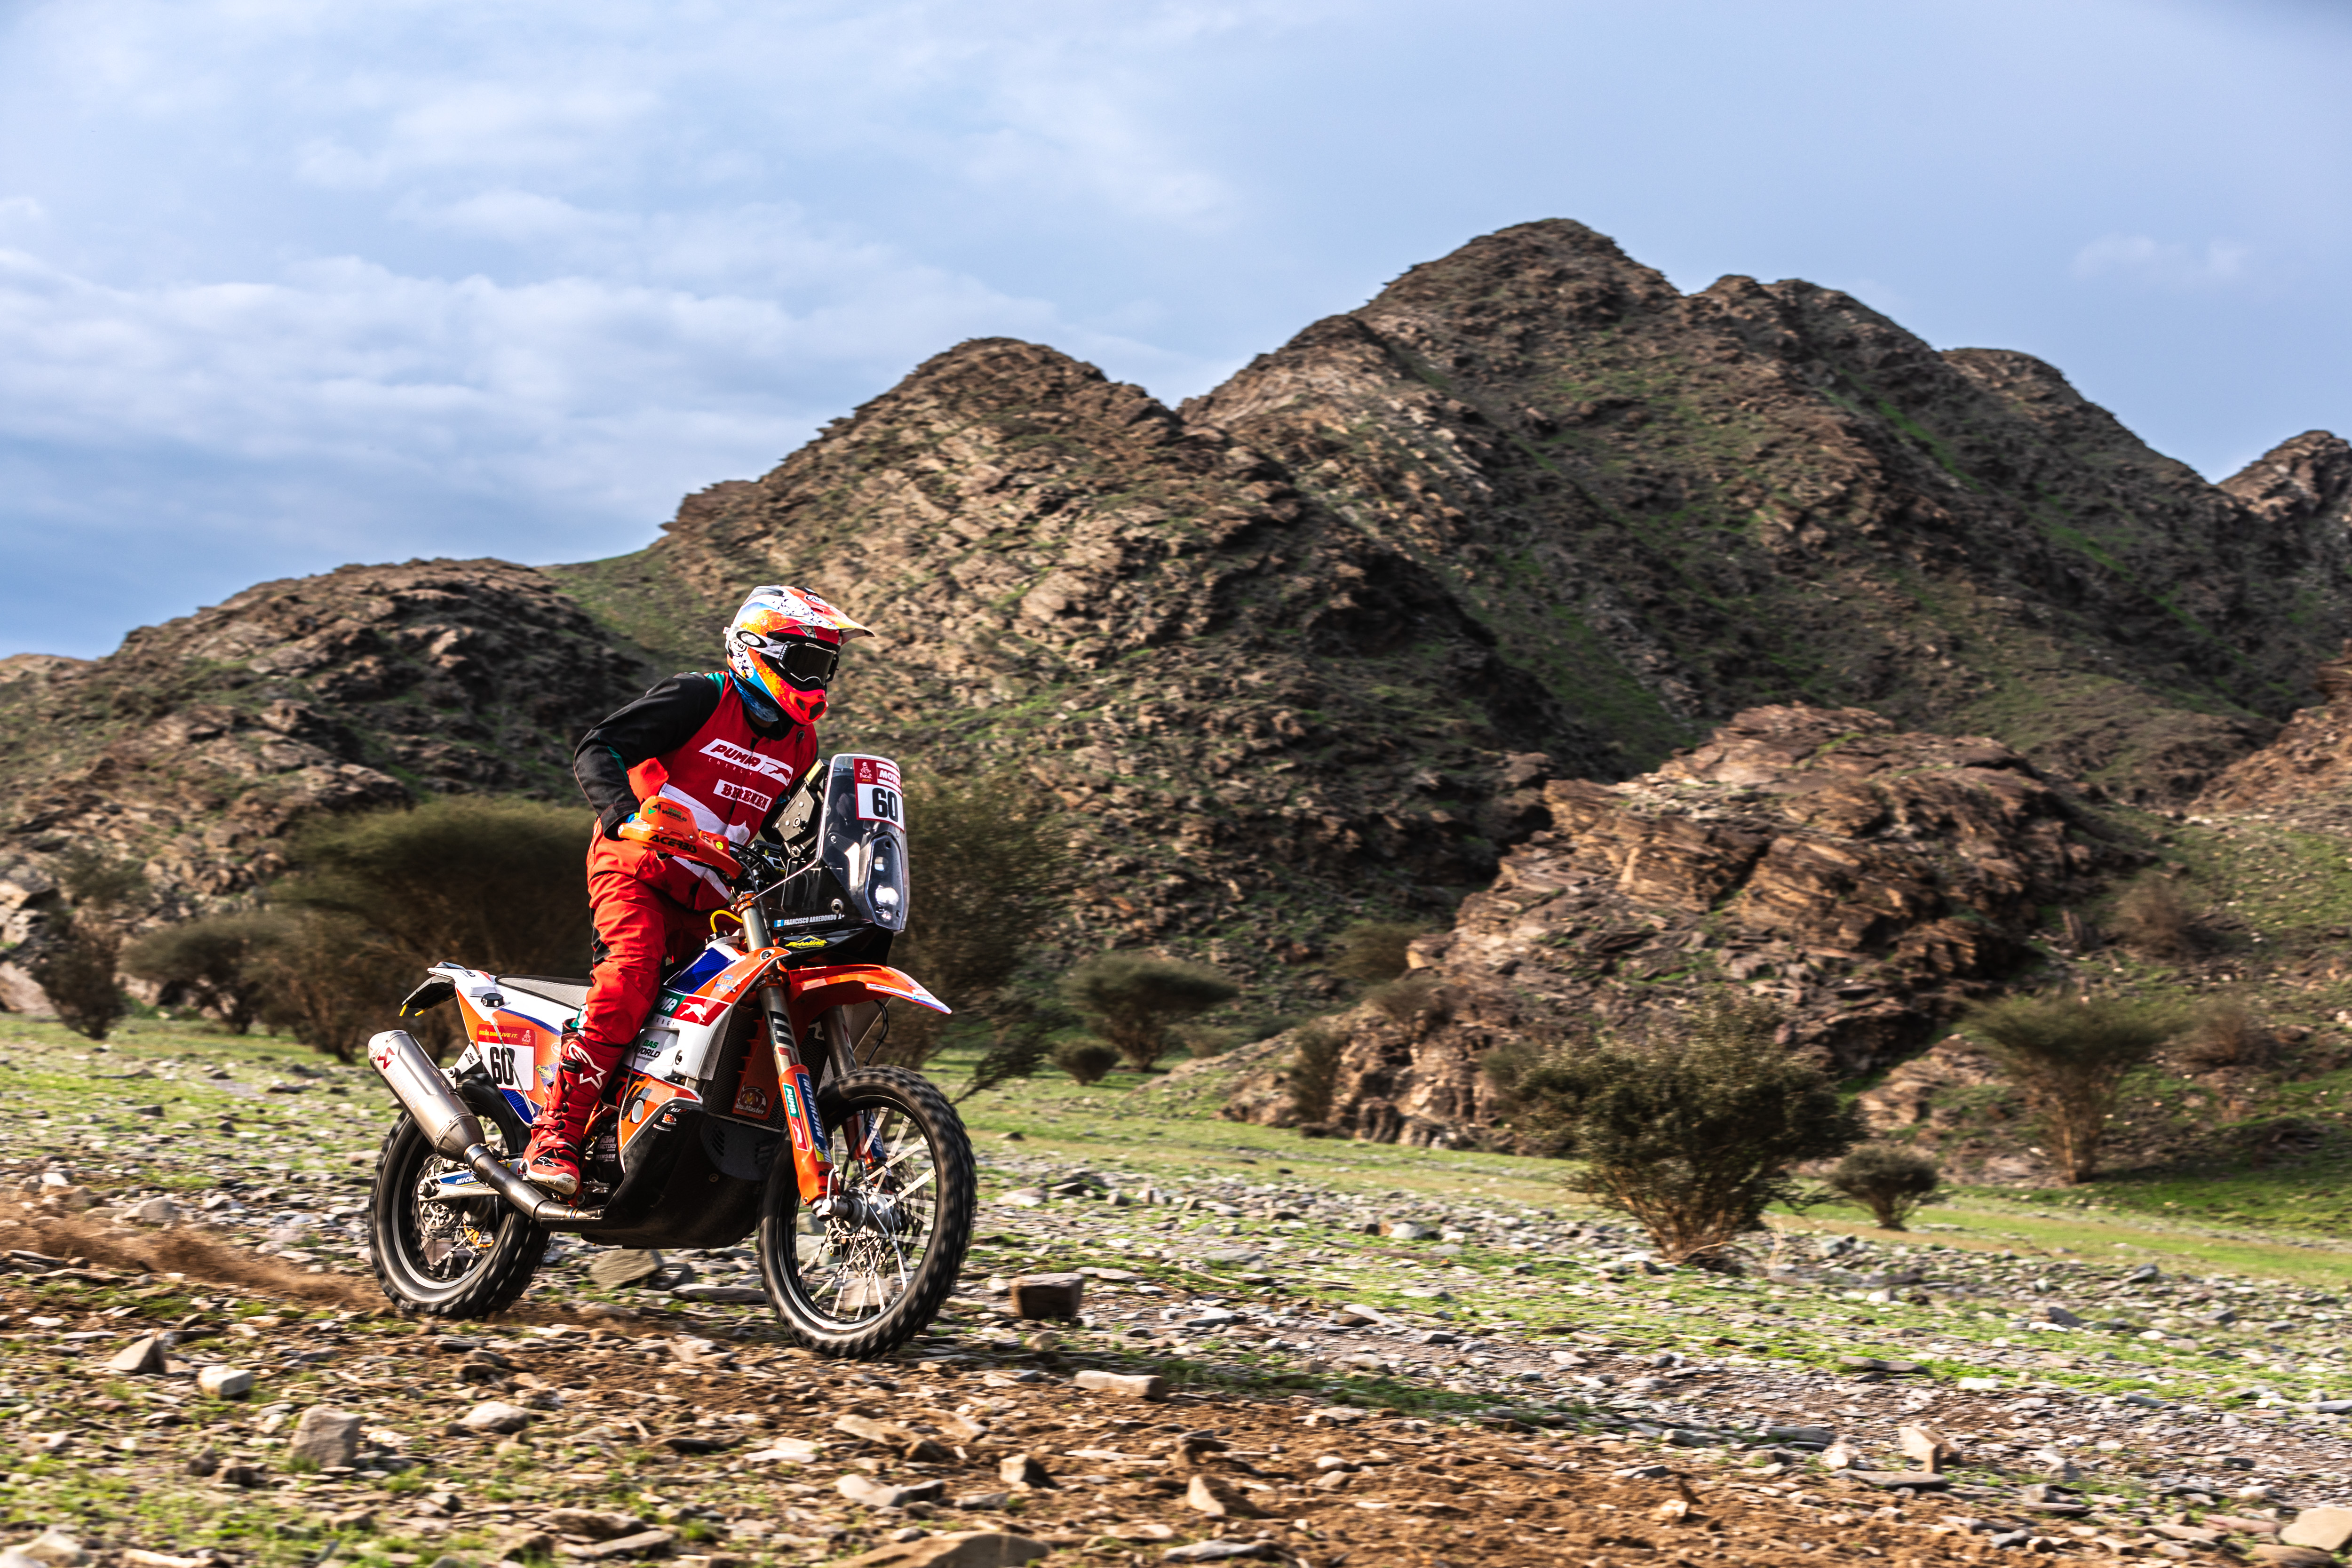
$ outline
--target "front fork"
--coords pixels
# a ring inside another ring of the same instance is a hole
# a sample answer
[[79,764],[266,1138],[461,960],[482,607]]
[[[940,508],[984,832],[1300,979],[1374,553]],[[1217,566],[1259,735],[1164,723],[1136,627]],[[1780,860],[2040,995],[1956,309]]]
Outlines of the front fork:
[[786,1004],[784,984],[781,979],[761,988],[761,994],[782,1089],[793,1159],[801,1200],[813,1205],[829,1194],[832,1175],[827,1142],[815,1114],[814,1079],[799,1052]]

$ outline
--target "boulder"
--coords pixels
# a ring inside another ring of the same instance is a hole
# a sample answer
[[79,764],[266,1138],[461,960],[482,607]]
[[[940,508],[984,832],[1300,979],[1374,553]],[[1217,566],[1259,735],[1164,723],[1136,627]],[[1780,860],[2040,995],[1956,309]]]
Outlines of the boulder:
[[1053,1548],[1028,1537],[992,1531],[965,1531],[923,1537],[914,1541],[893,1543],[835,1563],[833,1568],[1016,1568],[1049,1554]]
[[288,1441],[289,1460],[311,1462],[322,1469],[352,1467],[357,1458],[359,1438],[363,1421],[361,1415],[315,1405],[304,1412]]

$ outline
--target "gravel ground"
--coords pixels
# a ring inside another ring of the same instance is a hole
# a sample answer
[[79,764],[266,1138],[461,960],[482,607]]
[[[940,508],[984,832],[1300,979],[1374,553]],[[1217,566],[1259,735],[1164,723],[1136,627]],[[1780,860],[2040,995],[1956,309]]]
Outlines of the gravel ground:
[[[981,1243],[939,1331],[887,1365],[817,1364],[783,1345],[761,1308],[725,1303],[751,1277],[749,1247],[674,1255],[637,1288],[600,1289],[583,1272],[599,1250],[568,1243],[520,1310],[498,1324],[424,1326],[388,1315],[360,1259],[368,1162],[387,1113],[361,1075],[257,1047],[217,1068],[128,1043],[107,1052],[26,1039],[0,1046],[33,1113],[0,1135],[0,1416],[10,1431],[5,1540],[63,1531],[87,1550],[270,1563],[634,1560],[646,1554],[751,1563],[822,1563],[974,1529],[1020,1533],[1076,1562],[1179,1562],[1248,1552],[1312,1564],[1699,1562],[1876,1557],[1928,1563],[2003,1554],[2293,1555],[2269,1542],[2304,1509],[2348,1500],[2343,1309],[2322,1289],[1910,1241],[1788,1240],[1738,1278],[1659,1267],[1627,1232],[1575,1212],[1476,1200],[1391,1203],[1323,1188],[1275,1165],[1239,1177],[1082,1169],[988,1142]],[[1080,1269],[1087,1282],[1077,1321],[1038,1325],[1010,1317],[1013,1279]],[[1933,1428],[1942,1474],[1905,1483],[1904,1426]],[[1076,1385],[1084,1371],[1162,1379],[1164,1397],[1139,1401]],[[215,1364],[254,1373],[251,1391],[217,1397],[198,1381]],[[486,1402],[513,1405],[511,1434],[457,1426]],[[1055,1484],[1009,1485],[1005,1463],[1026,1454]],[[160,1333],[142,1371],[110,1370],[113,1359]],[[352,1414],[346,1453],[328,1421],[312,1409]],[[896,1426],[839,1431],[844,1415]]]

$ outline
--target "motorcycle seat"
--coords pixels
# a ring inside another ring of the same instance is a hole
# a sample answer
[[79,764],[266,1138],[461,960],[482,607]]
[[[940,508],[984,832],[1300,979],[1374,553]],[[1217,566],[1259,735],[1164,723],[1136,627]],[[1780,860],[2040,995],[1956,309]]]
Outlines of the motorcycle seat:
[[496,978],[502,987],[554,1002],[576,1011],[584,1005],[591,988],[589,980],[522,975],[500,975]]

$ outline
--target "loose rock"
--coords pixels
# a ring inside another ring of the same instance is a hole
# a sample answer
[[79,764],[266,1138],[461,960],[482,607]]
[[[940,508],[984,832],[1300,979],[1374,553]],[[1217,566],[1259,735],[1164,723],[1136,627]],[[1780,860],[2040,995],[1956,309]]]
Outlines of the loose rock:
[[357,1457],[359,1434],[363,1422],[360,1415],[315,1405],[303,1413],[289,1440],[289,1458],[315,1463],[320,1468],[350,1468]]

